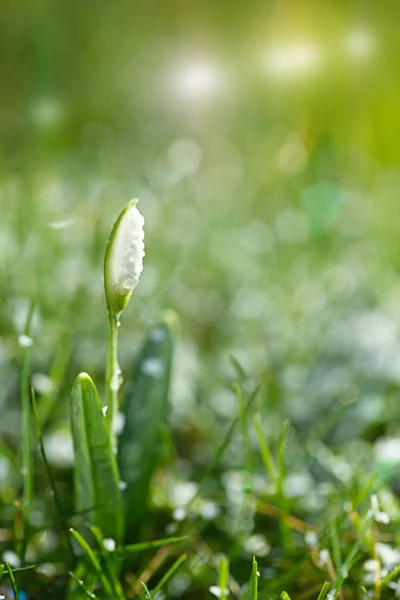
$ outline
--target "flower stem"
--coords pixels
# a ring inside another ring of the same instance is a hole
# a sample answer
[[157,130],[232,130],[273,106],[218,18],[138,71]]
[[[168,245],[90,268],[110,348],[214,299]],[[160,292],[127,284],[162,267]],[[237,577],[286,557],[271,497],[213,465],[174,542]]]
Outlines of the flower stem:
[[118,406],[118,392],[120,385],[120,370],[118,362],[118,338],[119,316],[114,314],[110,311],[108,316],[109,332],[107,355],[106,388],[106,401],[107,411],[106,416],[108,423],[110,437],[114,443],[113,423]]

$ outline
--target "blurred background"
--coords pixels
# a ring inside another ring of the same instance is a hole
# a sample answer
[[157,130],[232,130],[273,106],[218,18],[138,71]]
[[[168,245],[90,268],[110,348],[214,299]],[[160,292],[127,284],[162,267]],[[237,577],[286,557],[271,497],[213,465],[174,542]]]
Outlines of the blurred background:
[[[181,450],[190,477],[191,466],[206,466],[221,424],[228,426],[238,409],[229,385],[234,372],[228,357],[233,354],[253,381],[264,381],[265,430],[272,432],[283,415],[290,418],[300,440],[303,433],[364,461],[400,458],[398,396],[400,377],[400,243],[398,210],[400,178],[399,2],[285,1],[255,2],[128,0],[22,2],[0,4],[0,408],[0,433],[10,447],[18,447],[21,334],[30,301],[37,301],[31,341],[21,341],[32,345],[32,382],[40,396],[53,399],[47,407],[53,418],[46,443],[59,465],[70,462],[68,433],[60,445],[60,432],[67,429],[68,396],[73,378],[81,369],[91,373],[100,387],[104,373],[107,333],[102,284],[102,264],[105,245],[112,222],[129,199],[137,196],[146,221],[146,265],[133,300],[124,314],[119,361],[127,379],[146,328],[168,308],[179,318],[171,399],[171,426],[186,441]],[[228,449],[224,460],[229,467],[240,467],[244,461],[240,441]],[[0,482],[11,481],[7,460],[1,459]],[[346,477],[346,467],[337,466],[338,477]]]

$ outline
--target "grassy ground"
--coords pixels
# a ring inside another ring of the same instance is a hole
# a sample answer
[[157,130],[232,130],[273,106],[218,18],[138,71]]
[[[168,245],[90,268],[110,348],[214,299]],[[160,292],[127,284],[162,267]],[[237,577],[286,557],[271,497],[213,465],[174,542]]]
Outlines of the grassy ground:
[[[342,3],[298,4],[290,10],[273,5],[248,8],[205,1],[200,20],[194,8],[156,2],[152,8],[124,1],[117,7],[106,1],[97,7],[39,3],[20,12],[5,3],[0,8],[2,35],[0,125],[0,552],[16,578],[16,587],[32,598],[245,598],[336,598],[392,598],[399,594],[399,461],[400,303],[397,198],[399,183],[397,5],[389,2],[350,13]],[[120,514],[104,490],[93,510],[78,510],[73,472],[70,402],[72,385],[79,372],[89,372],[104,403],[107,347],[107,322],[102,280],[103,256],[112,223],[131,196],[137,196],[146,221],[146,258],[140,283],[122,317],[118,354],[123,375],[118,460],[125,515],[125,535],[110,534]],[[38,430],[35,426],[30,386],[35,390]],[[1,584],[10,589],[10,577],[5,566]],[[101,514],[103,532],[92,528]]]

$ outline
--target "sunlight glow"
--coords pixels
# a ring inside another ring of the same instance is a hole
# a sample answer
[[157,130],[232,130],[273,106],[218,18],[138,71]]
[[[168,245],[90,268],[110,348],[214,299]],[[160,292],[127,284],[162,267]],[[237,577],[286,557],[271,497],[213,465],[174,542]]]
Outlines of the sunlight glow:
[[296,44],[274,48],[270,48],[266,57],[266,65],[269,71],[275,75],[282,76],[304,73],[313,69],[320,62],[320,54],[318,48],[314,45],[305,42]]
[[217,90],[219,86],[221,78],[221,74],[215,66],[209,63],[202,62],[183,65],[175,71],[175,87],[177,92],[183,95],[187,98],[200,99],[205,99],[213,95]]

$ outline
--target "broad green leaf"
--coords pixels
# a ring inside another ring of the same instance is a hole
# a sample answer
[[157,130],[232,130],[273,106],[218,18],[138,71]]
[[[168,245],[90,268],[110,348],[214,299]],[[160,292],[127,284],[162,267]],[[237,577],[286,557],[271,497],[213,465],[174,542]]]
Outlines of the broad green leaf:
[[71,401],[71,420],[75,459],[74,464],[75,508],[78,513],[84,512],[86,521],[99,527],[105,537],[110,537],[120,542],[124,531],[122,500],[119,484],[119,477],[111,442],[101,404],[95,385],[87,374],[83,373],[77,377],[73,387]]
[[126,482],[127,486],[124,495],[128,537],[131,538],[134,530],[145,513],[150,483],[159,456],[159,427],[166,419],[168,412],[168,397],[173,349],[173,341],[170,327],[167,322],[163,322],[151,328],[142,349],[132,381],[128,388],[123,409],[125,417],[125,426],[119,442],[118,460],[122,480]]

